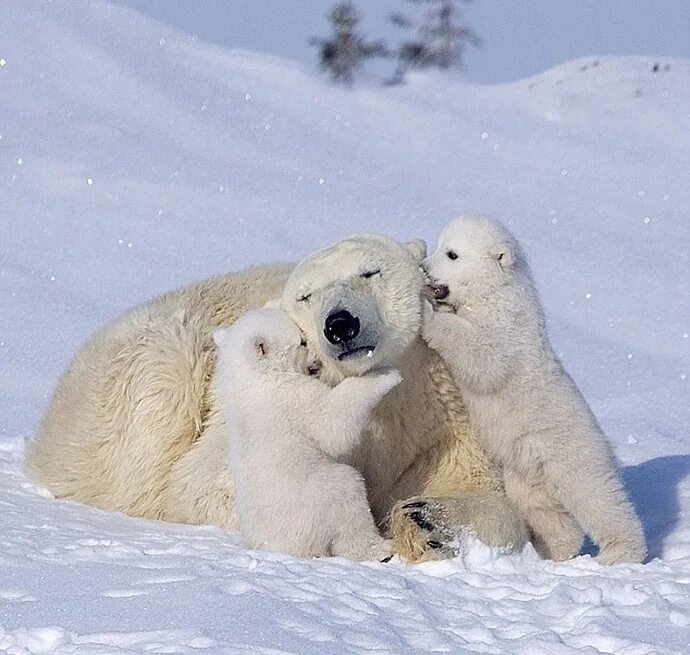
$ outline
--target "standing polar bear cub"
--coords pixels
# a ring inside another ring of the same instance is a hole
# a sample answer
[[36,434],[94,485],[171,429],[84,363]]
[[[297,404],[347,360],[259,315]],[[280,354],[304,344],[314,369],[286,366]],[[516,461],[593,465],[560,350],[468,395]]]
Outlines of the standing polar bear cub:
[[643,561],[646,552],[641,525],[623,489],[610,447],[584,399],[557,359],[546,336],[540,303],[523,253],[516,239],[497,221],[484,217],[463,217],[450,223],[442,232],[436,252],[425,260],[425,267],[434,284],[434,294],[444,311],[429,312],[422,332],[425,339],[449,364],[485,448],[503,468],[507,495],[521,511],[533,533],[536,547],[543,555],[560,561],[578,554],[584,529],[600,547],[599,561],[606,564]]
[[216,330],[213,335],[218,348],[218,370],[220,389],[226,400],[229,461],[235,480],[236,502],[241,531],[253,546],[283,552],[300,557],[332,555],[358,560],[380,560],[391,554],[387,542],[380,536],[369,508],[363,476],[352,467],[335,460],[351,457],[360,445],[372,411],[386,394],[402,380],[397,371],[347,378],[333,389],[309,374],[309,361],[306,344],[296,324],[282,310],[265,308],[252,311],[237,320],[233,326]]

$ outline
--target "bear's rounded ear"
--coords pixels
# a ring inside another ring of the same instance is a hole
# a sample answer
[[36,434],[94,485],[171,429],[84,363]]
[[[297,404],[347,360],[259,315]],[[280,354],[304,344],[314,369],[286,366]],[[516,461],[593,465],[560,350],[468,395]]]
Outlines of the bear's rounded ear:
[[265,303],[264,308],[273,309],[280,309],[281,298],[280,297],[269,300]]
[[491,256],[496,260],[503,270],[511,269],[515,261],[515,255],[511,246],[509,243],[501,243],[493,247],[490,253]]
[[417,261],[421,263],[422,260],[426,257],[427,253],[427,247],[426,243],[423,239],[419,238],[409,242],[404,245],[410,251]]

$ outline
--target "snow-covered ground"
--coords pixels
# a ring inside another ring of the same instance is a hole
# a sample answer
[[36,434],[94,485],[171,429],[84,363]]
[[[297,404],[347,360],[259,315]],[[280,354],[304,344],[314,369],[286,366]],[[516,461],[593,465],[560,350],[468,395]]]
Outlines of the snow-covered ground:
[[[604,58],[574,61],[533,78],[502,86],[470,86],[433,75],[413,77],[407,87],[342,90],[327,85],[297,64],[253,52],[228,51],[202,43],[125,9],[98,2],[21,0],[0,3],[0,651],[11,653],[477,653],[654,655],[690,652],[690,302],[688,254],[690,243],[690,61]],[[31,434],[61,371],[87,336],[132,304],[194,279],[260,262],[296,259],[353,231],[372,230],[433,241],[444,222],[460,211],[486,211],[505,218],[526,245],[544,298],[554,343],[611,437],[649,540],[650,562],[637,566],[601,567],[587,555],[562,565],[538,560],[531,550],[510,558],[473,543],[455,560],[412,567],[331,560],[304,561],[243,549],[237,535],[214,529],[147,522],[54,500],[27,483],[21,473],[23,443]]]

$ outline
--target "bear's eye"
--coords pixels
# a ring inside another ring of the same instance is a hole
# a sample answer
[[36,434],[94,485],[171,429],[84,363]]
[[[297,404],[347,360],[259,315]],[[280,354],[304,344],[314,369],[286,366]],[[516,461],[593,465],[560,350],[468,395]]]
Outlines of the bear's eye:
[[307,342],[306,339],[302,339],[300,343],[301,348],[302,347],[306,347],[307,346]]
[[446,252],[447,256],[450,260],[454,260],[458,259],[458,255],[455,251],[451,250],[450,250]]
[[381,269],[375,269],[377,270],[367,271],[361,274],[361,277],[367,279],[371,278],[376,275],[380,275],[381,273]]
[[312,294],[311,293],[307,293],[300,296],[297,298],[297,302],[305,302],[309,300]]

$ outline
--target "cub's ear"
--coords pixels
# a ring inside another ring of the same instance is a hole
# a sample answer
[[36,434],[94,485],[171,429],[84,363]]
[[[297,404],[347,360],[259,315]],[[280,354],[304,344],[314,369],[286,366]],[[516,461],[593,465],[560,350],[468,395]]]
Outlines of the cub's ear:
[[276,298],[272,299],[265,303],[264,308],[273,309],[280,309],[281,299],[279,296],[278,298]]
[[515,254],[512,247],[509,243],[498,243],[490,250],[490,255],[496,260],[503,270],[507,270],[513,267],[515,260]]
[[415,239],[405,244],[406,248],[410,251],[417,261],[421,262],[425,258],[427,254],[427,245],[423,239]]
[[214,331],[212,336],[215,343],[218,347],[222,347],[227,341],[229,335],[230,329],[229,327],[222,327],[215,330]]

